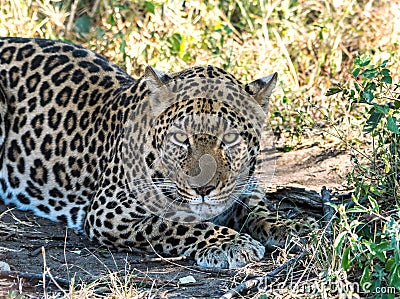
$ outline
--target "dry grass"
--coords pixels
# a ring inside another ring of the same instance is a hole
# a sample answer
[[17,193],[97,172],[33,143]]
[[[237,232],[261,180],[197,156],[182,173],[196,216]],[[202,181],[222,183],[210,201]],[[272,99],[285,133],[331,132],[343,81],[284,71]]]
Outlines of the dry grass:
[[[176,71],[195,65],[213,64],[224,68],[245,82],[276,71],[280,74],[280,86],[271,105],[271,121],[275,132],[290,146],[296,145],[311,127],[333,125],[340,139],[358,141],[358,122],[349,110],[349,104],[338,98],[328,98],[324,96],[332,81],[346,80],[352,61],[360,53],[373,51],[375,59],[391,58],[390,68],[395,82],[400,78],[399,50],[400,30],[400,1],[337,0],[333,1],[313,0],[294,1],[290,0],[204,1],[156,1],[152,2],[105,0],[27,0],[0,0],[0,36],[39,37],[72,41],[98,52],[124,68],[135,77],[141,75],[147,64],[165,71]],[[348,282],[346,274],[340,271],[340,262],[324,242],[318,241],[313,250],[315,264],[305,266],[314,276],[324,270],[327,277],[341,277],[343,282]],[[105,278],[114,295],[106,298],[150,298],[151,294],[129,287],[129,276],[122,279],[111,273]],[[99,284],[86,285],[78,291],[73,285],[65,298],[94,298],[98,289]]]
[[[134,76],[142,74],[146,65],[151,65],[165,71],[177,71],[190,66],[211,64],[223,67],[245,81],[277,71],[280,75],[280,87],[271,106],[272,121],[276,130],[291,135],[301,136],[306,127],[315,123],[324,124],[328,120],[343,130],[351,124],[341,125],[348,115],[348,103],[323,97],[333,81],[346,79],[351,63],[358,53],[368,51],[382,52],[382,56],[393,56],[391,68],[395,79],[399,77],[398,57],[397,53],[400,34],[400,1],[368,1],[340,0],[334,1],[312,0],[304,1],[276,0],[242,1],[179,1],[153,2],[154,12],[141,1],[91,0],[72,0],[68,1],[46,0],[31,0],[27,1],[1,0],[0,19],[0,35],[35,37],[70,40],[96,51],[123,67]],[[347,130],[344,136],[353,130]]]

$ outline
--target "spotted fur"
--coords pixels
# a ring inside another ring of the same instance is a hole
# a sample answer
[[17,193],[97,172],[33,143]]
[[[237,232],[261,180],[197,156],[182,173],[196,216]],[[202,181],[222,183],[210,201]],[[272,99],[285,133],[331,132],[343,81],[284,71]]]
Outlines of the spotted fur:
[[[41,39],[0,38],[0,194],[5,204],[12,204],[41,216],[57,221],[65,221],[69,227],[85,232],[92,239],[106,245],[124,249],[135,247],[153,250],[165,255],[185,255],[194,257],[198,264],[207,267],[238,267],[262,258],[266,247],[281,246],[293,229],[293,221],[277,222],[276,215],[268,211],[263,200],[265,193],[254,183],[253,172],[269,97],[276,82],[276,74],[245,85],[223,70],[212,66],[191,68],[174,74],[165,74],[151,68],[140,78],[135,80],[118,67],[100,56],[77,45]],[[201,163],[204,158],[208,167],[214,168],[214,173],[210,175]]]

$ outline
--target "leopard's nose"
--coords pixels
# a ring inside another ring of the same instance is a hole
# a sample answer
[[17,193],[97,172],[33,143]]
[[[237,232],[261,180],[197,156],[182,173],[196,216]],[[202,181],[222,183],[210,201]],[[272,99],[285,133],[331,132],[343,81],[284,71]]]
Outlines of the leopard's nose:
[[202,186],[193,188],[197,194],[202,195],[200,196],[205,196],[210,194],[213,189],[214,191],[215,187],[214,185],[208,185],[206,186]]

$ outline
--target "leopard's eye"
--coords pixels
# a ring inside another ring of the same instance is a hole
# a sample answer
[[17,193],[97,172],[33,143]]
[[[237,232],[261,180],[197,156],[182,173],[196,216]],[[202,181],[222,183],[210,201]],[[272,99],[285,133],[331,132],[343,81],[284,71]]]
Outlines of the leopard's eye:
[[232,146],[236,144],[240,141],[240,134],[237,132],[230,132],[223,135],[222,142],[227,146]]
[[175,143],[182,146],[187,144],[188,139],[188,135],[186,133],[182,132],[177,132],[173,133],[173,139]]

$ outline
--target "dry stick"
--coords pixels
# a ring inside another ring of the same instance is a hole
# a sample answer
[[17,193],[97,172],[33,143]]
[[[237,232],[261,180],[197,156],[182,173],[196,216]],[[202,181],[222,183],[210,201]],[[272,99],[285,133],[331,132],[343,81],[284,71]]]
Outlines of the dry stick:
[[53,280],[60,284],[66,285],[69,286],[69,281],[66,279],[61,278],[57,277],[52,277],[48,274],[43,275],[42,273],[35,273],[16,271],[10,271],[0,270],[0,277],[5,278],[9,278],[20,277],[28,279],[42,280],[44,275],[47,281]]
[[92,7],[92,9],[88,14],[92,19],[93,17],[96,13],[96,11],[100,3],[100,0],[96,0]]
[[67,22],[66,32],[69,34],[72,29],[72,27],[76,12],[78,3],[78,0],[74,0],[74,2],[72,4],[69,19],[68,24]]
[[177,257],[161,257],[145,258],[137,260],[134,260],[130,261],[131,264],[140,263],[160,262],[183,261],[188,260],[188,257],[184,256],[179,256]]
[[200,271],[204,273],[205,274],[213,274],[227,276],[229,277],[238,276],[245,278],[253,278],[257,277],[256,275],[252,274],[248,274],[236,271],[235,269],[212,268],[207,268],[199,266],[192,266],[192,268]]
[[240,284],[234,288],[230,290],[219,298],[220,299],[229,299],[234,297],[237,295],[249,290],[262,284],[270,280],[271,279],[283,270],[294,264],[301,259],[306,255],[306,252],[302,252],[294,258],[290,260],[282,265],[269,272],[268,274],[248,280]]
[[[46,273],[47,269],[46,264],[46,259],[45,248],[43,247],[42,246],[43,263],[43,271],[42,278],[43,284],[44,298],[47,299],[48,299],[48,296],[46,290],[46,275],[49,275],[47,274]],[[51,280],[51,277],[50,278]]]
[[[164,286],[171,286],[176,287],[183,286],[188,287],[199,286],[204,285],[204,282],[201,282],[179,283],[168,280],[146,277],[134,276],[136,277],[130,277],[135,283],[142,284],[146,284],[148,287],[151,282],[151,284],[155,283],[160,284],[164,284]],[[144,285],[140,285],[141,288]]]

